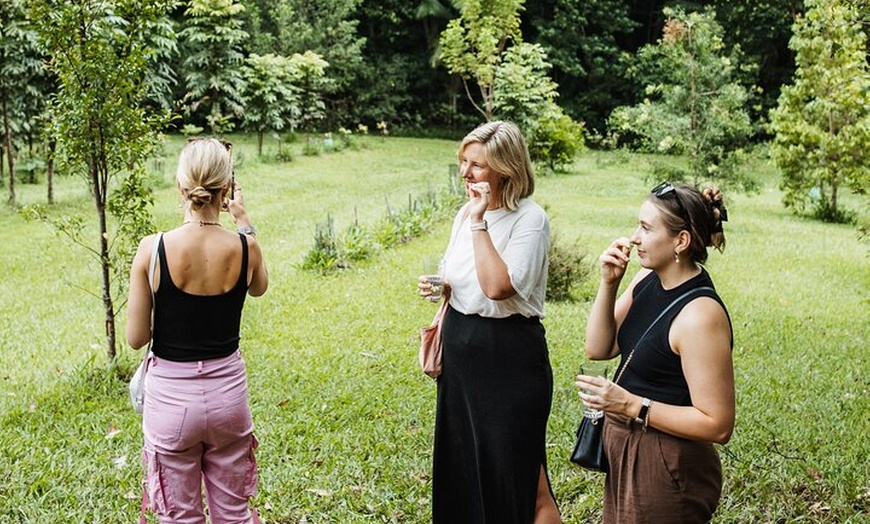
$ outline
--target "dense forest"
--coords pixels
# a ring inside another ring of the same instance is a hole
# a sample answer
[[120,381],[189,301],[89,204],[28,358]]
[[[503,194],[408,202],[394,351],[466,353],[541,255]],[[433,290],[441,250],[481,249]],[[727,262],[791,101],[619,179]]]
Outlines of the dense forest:
[[[207,104],[197,104],[197,98],[221,96],[223,110],[240,127],[245,97],[241,68],[251,55],[284,57],[311,52],[323,59],[325,66],[318,88],[323,98],[322,118],[311,119],[314,127],[325,130],[386,122],[396,131],[421,133],[436,130],[462,130],[481,120],[469,104],[460,80],[446,69],[440,59],[439,36],[450,20],[459,17],[462,0],[420,0],[414,3],[395,0],[193,0],[189,2],[165,2],[171,25],[154,24],[151,40],[157,61],[150,79],[154,104],[186,114],[183,121],[207,127]],[[664,7],[679,6],[688,11],[713,9],[729,50],[738,45],[748,66],[740,81],[753,92],[753,117],[760,121],[775,104],[781,84],[789,82],[794,70],[794,56],[788,46],[792,24],[804,8],[802,0],[668,2],[629,0],[540,0],[519,5],[521,40],[542,46],[551,67],[549,74],[558,86],[558,103],[573,119],[584,122],[587,129],[602,132],[612,108],[640,101],[647,80],[631,60],[639,49],[660,39],[665,20]],[[0,61],[5,74],[17,75],[18,80],[0,79],[0,92],[11,105],[16,93],[51,93],[53,80],[42,75],[28,59],[45,59],[35,48],[36,37],[26,35],[29,3],[16,0],[4,3],[2,10],[4,40]],[[123,2],[90,2],[90,9],[123,11]],[[39,114],[38,104],[32,103],[20,114]],[[198,84],[207,80],[217,84],[208,89]],[[39,83],[26,78],[30,76],[41,76]],[[20,125],[19,132],[35,126]]]
[[[113,281],[122,282],[137,239],[153,230],[150,213],[152,183],[146,165],[159,154],[163,133],[206,134],[255,133],[259,156],[266,161],[286,161],[278,155],[263,157],[264,136],[279,143],[303,133],[308,143],[365,132],[455,138],[487,119],[513,120],[523,129],[533,161],[546,172],[567,170],[584,147],[629,147],[664,158],[651,168],[656,178],[753,190],[759,182],[741,169],[747,150],[764,143],[782,176],[783,205],[826,221],[856,223],[867,237],[866,213],[841,207],[843,191],[865,195],[870,184],[870,70],[867,59],[870,0],[637,1],[633,0],[203,0],[3,0],[0,7],[0,177],[11,205],[17,206],[15,184],[46,181],[48,205],[53,204],[54,173],[80,176],[87,182],[99,226],[99,245],[90,247],[101,262],[109,353],[115,354]],[[27,213],[47,220],[76,242],[81,242],[83,221],[55,217],[43,208],[30,208]]]

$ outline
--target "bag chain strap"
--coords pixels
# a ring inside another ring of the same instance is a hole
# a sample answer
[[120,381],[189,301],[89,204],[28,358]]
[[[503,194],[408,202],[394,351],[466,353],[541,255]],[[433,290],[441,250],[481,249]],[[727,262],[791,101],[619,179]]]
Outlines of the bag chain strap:
[[695,288],[687,291],[668,305],[650,325],[635,344],[628,356],[617,377],[614,381],[614,385],[622,378],[634,354],[636,349],[640,343],[665,314],[669,311],[679,302],[688,296],[696,292],[709,290],[714,291],[713,287],[706,286]]

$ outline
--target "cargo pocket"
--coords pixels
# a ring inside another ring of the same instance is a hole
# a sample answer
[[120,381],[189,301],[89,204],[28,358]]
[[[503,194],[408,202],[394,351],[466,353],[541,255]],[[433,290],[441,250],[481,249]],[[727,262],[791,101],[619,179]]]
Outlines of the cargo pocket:
[[186,407],[161,404],[153,407],[149,406],[149,400],[146,396],[146,408],[143,418],[143,430],[146,440],[163,447],[170,448],[176,448],[180,442],[187,411]]
[[255,451],[258,447],[259,443],[255,436],[251,433],[250,442],[251,442],[246,461],[246,472],[243,496],[247,498],[252,498],[257,494],[258,478],[257,465],[255,455]]
[[160,462],[159,453],[143,448],[142,459],[143,467],[146,476],[144,488],[146,491],[150,509],[160,515],[164,515],[170,512],[172,509],[169,498],[166,493],[166,485],[165,472]]

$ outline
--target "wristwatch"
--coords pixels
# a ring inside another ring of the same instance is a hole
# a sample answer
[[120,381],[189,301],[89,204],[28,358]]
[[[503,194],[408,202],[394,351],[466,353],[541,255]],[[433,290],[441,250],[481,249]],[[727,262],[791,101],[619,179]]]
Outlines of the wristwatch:
[[238,228],[238,232],[245,235],[249,235],[256,236],[256,229],[252,226],[243,226]]
[[471,222],[470,225],[470,230],[473,231],[487,231],[488,229],[488,225],[486,220],[484,220],[480,222]]
[[645,424],[651,402],[650,398],[642,398],[642,405],[639,413],[635,420],[639,424]]

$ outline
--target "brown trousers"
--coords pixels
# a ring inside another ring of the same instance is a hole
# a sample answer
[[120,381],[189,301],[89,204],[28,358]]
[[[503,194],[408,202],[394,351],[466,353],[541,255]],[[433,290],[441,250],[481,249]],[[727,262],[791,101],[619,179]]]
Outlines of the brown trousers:
[[608,416],[605,423],[603,442],[610,465],[605,484],[604,524],[692,524],[709,522],[719,502],[722,484],[721,462],[712,443],[691,441],[648,428],[645,433],[635,422],[628,423]]

